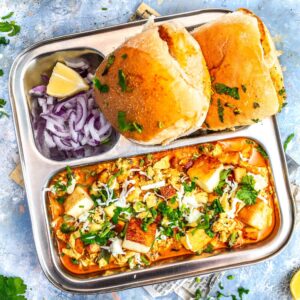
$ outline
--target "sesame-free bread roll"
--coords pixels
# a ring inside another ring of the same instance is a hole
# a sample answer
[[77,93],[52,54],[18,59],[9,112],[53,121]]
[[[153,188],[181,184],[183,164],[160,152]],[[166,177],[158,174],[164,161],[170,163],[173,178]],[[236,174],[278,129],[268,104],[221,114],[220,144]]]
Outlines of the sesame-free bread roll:
[[244,9],[241,9],[236,12],[230,13],[200,27],[194,30],[192,34],[199,44],[206,61],[211,76],[213,92],[211,104],[205,122],[205,126],[212,130],[220,130],[242,125],[248,125],[259,121],[266,117],[273,115],[281,109],[285,99],[285,93],[281,68],[277,57],[277,53],[269,32],[267,28],[259,18],[249,11]]
[[199,45],[189,33],[182,27],[174,23],[166,23],[159,26],[154,25],[137,35],[129,39],[103,61],[96,72],[95,91],[96,100],[109,122],[125,136],[139,143],[151,145],[158,144],[166,144],[175,139],[188,134],[200,128],[206,116],[208,110],[211,90],[210,77]]

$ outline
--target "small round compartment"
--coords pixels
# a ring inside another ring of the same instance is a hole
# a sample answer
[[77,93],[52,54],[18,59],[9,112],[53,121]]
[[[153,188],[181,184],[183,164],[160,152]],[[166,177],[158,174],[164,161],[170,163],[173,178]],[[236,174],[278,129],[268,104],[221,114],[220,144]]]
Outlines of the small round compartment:
[[[64,62],[69,59],[82,58],[89,62],[89,73],[94,74],[97,68],[103,59],[104,56],[99,52],[93,49],[85,48],[78,48],[76,49],[71,49],[52,52],[35,57],[30,63],[25,72],[23,79],[24,90],[28,105],[35,144],[40,153],[47,158],[58,161],[62,161],[76,159],[82,157],[88,157],[97,155],[108,151],[114,147],[119,138],[119,134],[112,127],[112,132],[108,140],[96,146],[85,146],[85,150],[80,152],[78,151],[67,151],[59,150],[57,147],[53,148],[46,147],[45,143],[41,142],[34,133],[34,125],[32,113],[35,103],[32,101],[38,101],[38,97],[32,97],[28,92],[34,87],[43,84],[43,75],[49,78],[54,67],[57,62]],[[66,101],[75,96],[70,96]]]

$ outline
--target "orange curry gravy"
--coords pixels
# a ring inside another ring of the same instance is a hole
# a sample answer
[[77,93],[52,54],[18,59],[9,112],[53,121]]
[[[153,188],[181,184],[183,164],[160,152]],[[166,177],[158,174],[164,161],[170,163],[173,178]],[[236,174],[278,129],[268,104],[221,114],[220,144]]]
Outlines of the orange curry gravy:
[[50,182],[48,194],[49,211],[51,218],[51,224],[61,260],[66,269],[77,274],[85,274],[124,267],[139,268],[149,266],[152,262],[176,256],[191,255],[207,256],[226,248],[238,248],[250,243],[255,243],[267,237],[274,228],[276,216],[275,195],[267,156],[263,149],[253,141],[245,138],[234,139],[191,146],[107,162],[72,169],[68,168],[54,176]]

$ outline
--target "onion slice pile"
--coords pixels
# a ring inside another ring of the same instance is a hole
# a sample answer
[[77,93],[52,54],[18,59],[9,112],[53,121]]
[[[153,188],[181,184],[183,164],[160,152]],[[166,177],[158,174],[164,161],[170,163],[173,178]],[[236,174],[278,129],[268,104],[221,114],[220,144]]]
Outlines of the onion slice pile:
[[86,82],[90,85],[90,89],[86,92],[81,92],[70,98],[60,102],[55,98],[46,94],[46,85],[38,85],[29,91],[32,99],[32,119],[35,139],[41,152],[48,157],[57,159],[74,158],[87,156],[101,152],[101,145],[108,141],[112,133],[112,128],[99,109],[94,99],[91,80],[94,76],[88,72],[89,66],[87,61],[78,59],[77,61],[73,59],[71,62],[66,61],[67,64],[80,74],[84,74]]

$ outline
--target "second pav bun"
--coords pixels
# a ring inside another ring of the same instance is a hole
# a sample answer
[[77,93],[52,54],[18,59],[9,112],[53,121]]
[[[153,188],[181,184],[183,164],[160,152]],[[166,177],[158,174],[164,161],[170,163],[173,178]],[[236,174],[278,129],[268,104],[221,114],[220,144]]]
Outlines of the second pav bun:
[[95,97],[98,104],[110,123],[126,137],[142,144],[166,144],[179,137],[190,134],[200,128],[208,112],[211,90],[209,73],[199,45],[187,31],[184,27],[174,23],[166,23],[159,26],[153,25],[137,35],[129,39],[102,62],[96,73],[96,77],[103,90],[95,88]]
[[211,22],[197,28],[192,33],[193,37],[197,40],[201,48],[211,75],[213,92],[212,100],[205,123],[206,127],[212,130],[221,130],[237,126],[253,124],[280,111],[285,100],[285,92],[282,73],[278,58],[278,53],[276,50],[270,34],[263,22],[251,12],[245,9],[241,9],[235,12],[227,14]]

